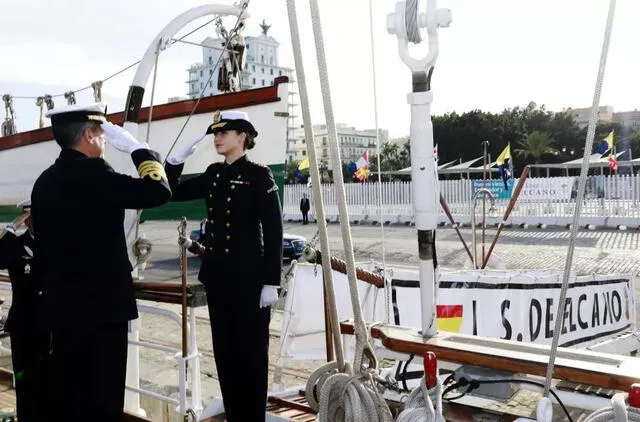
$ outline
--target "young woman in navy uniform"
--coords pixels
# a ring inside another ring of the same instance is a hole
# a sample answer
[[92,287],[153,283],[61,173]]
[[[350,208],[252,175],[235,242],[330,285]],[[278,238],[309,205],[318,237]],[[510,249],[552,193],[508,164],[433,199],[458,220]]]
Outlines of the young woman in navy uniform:
[[[89,107],[71,106],[48,111],[55,140],[62,149],[54,164],[44,171],[36,181],[32,193],[32,214],[35,237],[34,264],[38,279],[43,285],[48,325],[51,331],[51,391],[57,403],[64,404],[64,412],[51,411],[51,420],[68,422],[91,421],[113,422],[122,420],[123,415],[129,321],[138,317],[124,227],[124,209],[143,209],[161,205],[168,201],[171,195],[159,154],[150,150],[148,145],[137,140],[127,131],[106,121],[104,104],[95,104]],[[130,155],[140,178],[118,173],[103,159],[105,143]]]
[[[38,317],[42,311],[42,293],[32,274],[33,247],[34,240],[30,214],[31,200],[26,200],[17,205],[25,212],[0,232],[0,269],[7,269],[10,277],[12,289],[12,300],[4,330],[10,333],[12,360],[15,383],[18,420],[22,422],[36,422],[45,420],[46,398],[49,393],[45,385],[46,379],[44,369],[49,350],[50,337],[48,332],[40,329]],[[27,228],[21,235],[15,234],[23,225]]]
[[[188,143],[168,159],[165,168],[172,191],[172,201],[204,199],[207,211],[206,240],[202,246],[202,262],[198,279],[206,286],[212,332],[213,347],[227,422],[252,422],[265,420],[268,379],[268,357],[270,306],[277,301],[281,275],[283,226],[278,188],[268,167],[250,161],[245,153],[254,146],[257,133],[245,112],[222,112],[203,136]],[[213,132],[216,152],[225,157],[224,161],[211,164],[203,174],[193,178],[181,179],[185,159],[194,153],[199,142]],[[190,239],[181,239],[182,244],[195,251]]]

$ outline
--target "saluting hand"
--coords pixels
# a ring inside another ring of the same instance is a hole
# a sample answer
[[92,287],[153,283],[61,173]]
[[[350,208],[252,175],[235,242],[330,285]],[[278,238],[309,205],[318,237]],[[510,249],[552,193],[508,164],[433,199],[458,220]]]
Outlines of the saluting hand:
[[105,135],[106,141],[115,148],[120,151],[130,154],[134,151],[140,149],[149,149],[149,144],[141,142],[136,139],[125,129],[110,122],[106,122],[101,125]]
[[16,218],[8,225],[7,225],[5,229],[10,232],[13,233],[22,226],[29,217],[30,213],[27,212]]
[[176,165],[183,163],[188,157],[195,153],[201,141],[205,138],[207,134],[205,134],[190,140],[183,145],[179,148],[166,159],[169,164]]

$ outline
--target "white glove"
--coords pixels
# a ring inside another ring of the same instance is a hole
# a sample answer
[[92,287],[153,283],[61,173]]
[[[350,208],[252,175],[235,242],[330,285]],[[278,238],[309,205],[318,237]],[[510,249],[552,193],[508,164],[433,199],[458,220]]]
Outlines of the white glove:
[[260,309],[271,305],[278,301],[278,291],[277,293],[278,286],[270,285],[264,285],[261,292],[260,303]]
[[129,154],[139,149],[149,149],[149,144],[141,142],[136,139],[125,129],[110,122],[105,122],[101,126],[104,131],[105,138],[108,143],[118,150]]
[[183,237],[180,237],[178,242],[180,246],[185,247],[183,248],[188,249],[193,245],[193,241],[191,239]]
[[207,136],[204,134],[187,142],[181,147],[179,148],[167,158],[167,162],[172,165],[177,165],[182,163],[197,150],[197,148],[202,140]]

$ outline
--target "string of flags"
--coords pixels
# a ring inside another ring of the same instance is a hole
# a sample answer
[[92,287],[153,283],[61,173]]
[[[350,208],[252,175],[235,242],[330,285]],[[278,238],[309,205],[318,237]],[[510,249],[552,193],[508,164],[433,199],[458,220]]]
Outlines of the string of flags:
[[[359,159],[354,162],[349,163],[347,167],[348,172],[354,175],[358,180],[363,181],[367,180],[370,174],[368,154],[366,150]],[[295,172],[295,177],[298,179],[303,179],[304,177],[303,171],[309,169],[309,160],[310,159],[306,158],[299,162],[297,170]]]
[[351,172],[358,180],[363,181],[367,180],[370,173],[369,169],[369,165],[368,154],[365,150],[361,157],[355,162],[350,163],[347,168],[350,174]]
[[608,160],[609,168],[614,171],[618,171],[618,164],[615,155],[614,135],[614,131],[612,129],[609,134],[599,142],[599,143],[595,148],[596,152],[600,154],[604,154],[609,151]]

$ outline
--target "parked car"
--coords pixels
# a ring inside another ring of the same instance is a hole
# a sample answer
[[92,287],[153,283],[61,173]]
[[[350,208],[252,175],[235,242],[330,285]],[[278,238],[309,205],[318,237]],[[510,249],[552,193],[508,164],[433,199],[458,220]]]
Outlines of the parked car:
[[[307,242],[307,238],[293,234],[283,233],[283,258],[286,259],[291,260],[300,258]],[[200,229],[192,230],[190,234],[190,239],[203,243],[205,236],[206,218],[200,222]]]

